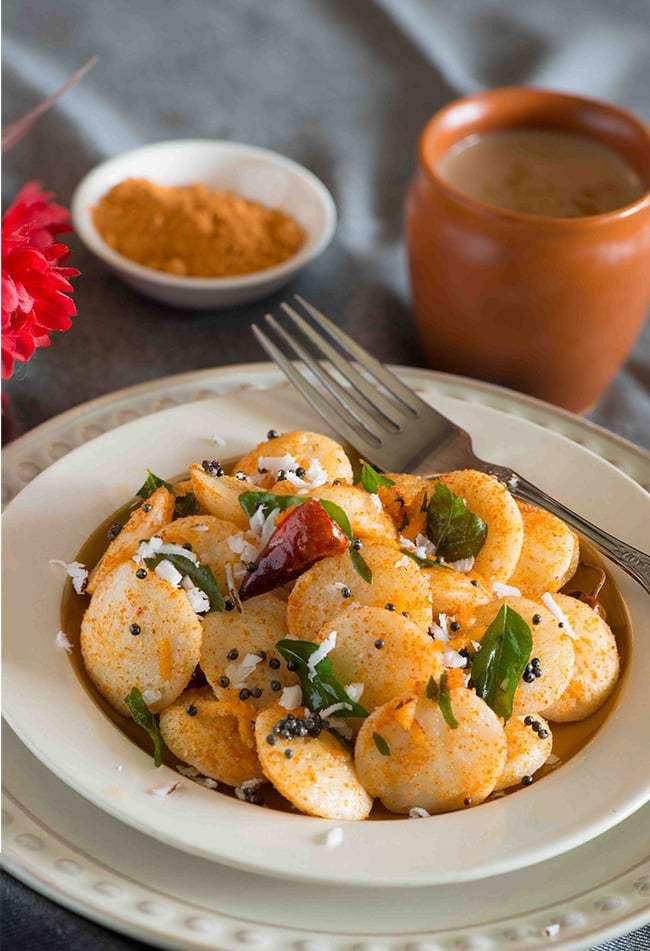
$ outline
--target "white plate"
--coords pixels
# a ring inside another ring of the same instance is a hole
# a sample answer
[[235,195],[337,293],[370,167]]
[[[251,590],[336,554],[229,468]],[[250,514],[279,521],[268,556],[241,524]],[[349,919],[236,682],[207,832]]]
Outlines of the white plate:
[[[7,728],[3,733],[5,795],[3,809],[3,864],[11,873],[46,896],[87,917],[146,942],[178,951],[244,951],[252,948],[264,951],[529,951],[540,948],[573,949],[589,947],[650,921],[650,861],[647,830],[650,824],[650,806],[645,807],[606,834],[572,852],[524,870],[476,882],[424,888],[376,890],[297,883],[252,875],[179,852],[127,827],[79,796],[44,768]],[[551,939],[544,933],[547,928],[558,933]]]
[[[154,772],[148,758],[107,721],[79,686],[65,655],[53,650],[61,588],[60,578],[47,569],[48,557],[70,558],[98,521],[129,496],[147,466],[168,475],[181,470],[190,458],[204,457],[215,429],[228,440],[227,453],[235,455],[263,436],[269,427],[320,426],[287,388],[275,395],[251,389],[155,414],[112,431],[68,455],[35,479],[7,509],[5,520],[5,711],[12,725],[34,753],[59,776],[101,808],[170,845],[249,870],[315,881],[391,886],[460,881],[490,875],[537,862],[581,843],[619,822],[647,800],[650,784],[650,754],[646,733],[650,655],[636,650],[622,689],[621,702],[595,740],[567,764],[525,792],[465,812],[425,820],[346,824],[344,844],[336,850],[324,849],[321,839],[330,823],[301,816],[280,814],[239,803],[191,784],[161,806],[146,790],[173,775],[166,767]],[[425,396],[475,434],[477,451],[497,462],[509,462],[551,492],[640,547],[644,542],[643,520],[648,509],[648,497],[634,482],[588,451],[517,416],[440,395],[431,387]],[[615,575],[639,631],[648,625],[648,601],[640,590],[618,570]],[[30,582],[40,560],[38,599]],[[511,395],[515,412],[527,403]],[[94,493],[86,491],[90,477]],[[482,386],[473,392],[480,399]]]
[[[336,209],[329,191],[315,175],[301,165],[273,151],[239,143],[215,140],[177,140],[150,145],[124,153],[100,164],[84,177],[75,190],[71,204],[72,218],[76,231],[87,246],[126,282],[153,299],[175,306],[197,309],[217,308],[247,303],[269,295],[283,286],[301,269],[320,255],[331,241],[336,225]],[[202,182],[210,187],[235,192],[248,199],[282,211],[296,219],[306,233],[305,244],[296,254],[282,264],[251,274],[226,278],[206,278],[177,276],[142,266],[114,251],[97,232],[92,219],[91,209],[110,188],[129,177],[147,178],[159,184],[174,185]]]

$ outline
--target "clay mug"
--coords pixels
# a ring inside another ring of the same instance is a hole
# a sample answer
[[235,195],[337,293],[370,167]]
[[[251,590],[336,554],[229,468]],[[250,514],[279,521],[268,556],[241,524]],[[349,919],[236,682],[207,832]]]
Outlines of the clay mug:
[[605,213],[576,218],[553,218],[516,212],[487,205],[458,191],[439,177],[435,167],[445,151],[468,135],[522,127],[547,128],[590,136],[619,152],[650,186],[650,132],[640,119],[612,105],[582,97],[530,88],[509,87],[488,91],[452,102],[433,116],[420,135],[419,166],[406,196],[406,231],[414,313],[425,354],[433,367],[501,383],[580,413],[593,405],[617,372],[641,330],[650,300],[650,190],[630,205]]

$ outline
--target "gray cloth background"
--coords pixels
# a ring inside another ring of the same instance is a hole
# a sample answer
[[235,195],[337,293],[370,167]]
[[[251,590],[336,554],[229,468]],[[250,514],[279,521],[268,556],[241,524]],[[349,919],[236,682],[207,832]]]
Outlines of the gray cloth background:
[[[645,0],[289,0],[5,0],[4,122],[27,110],[95,52],[101,57],[95,69],[5,158],[4,206],[23,182],[37,177],[65,203],[82,175],[102,159],[147,142],[184,137],[226,138],[274,148],[309,166],[331,188],[341,217],[335,242],[324,256],[297,279],[293,289],[319,304],[381,359],[416,365],[423,363],[410,317],[401,224],[402,199],[414,165],[415,142],[425,121],[438,107],[465,92],[507,83],[531,83],[607,97],[647,117],[650,113],[650,5]],[[249,334],[250,321],[277,301],[218,314],[178,313],[142,298],[123,286],[73,238],[73,263],[82,270],[75,293],[79,314],[74,327],[17,372],[8,386],[7,433],[16,436],[73,405],[130,384],[190,369],[264,358]],[[13,950],[42,947],[48,951],[136,948],[134,943],[87,923],[8,879],[4,915],[6,943]],[[598,422],[639,444],[650,445],[650,333],[646,330],[626,366],[591,416]],[[650,930],[612,944],[608,948],[650,948]]]

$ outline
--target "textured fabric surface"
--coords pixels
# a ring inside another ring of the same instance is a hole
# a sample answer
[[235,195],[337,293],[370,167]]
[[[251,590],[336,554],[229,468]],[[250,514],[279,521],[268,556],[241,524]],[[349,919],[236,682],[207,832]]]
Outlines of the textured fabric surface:
[[[354,0],[113,0],[101,3],[84,0],[7,0],[4,7],[4,122],[27,110],[95,52],[101,57],[94,71],[5,158],[4,205],[27,179],[38,178],[67,203],[78,180],[98,161],[139,144],[183,136],[226,138],[274,148],[309,166],[332,190],[341,218],[335,242],[322,258],[298,278],[292,289],[317,302],[380,359],[419,366],[423,363],[410,317],[400,216],[419,131],[433,111],[461,93],[505,83],[533,83],[607,97],[650,117],[650,12],[647,0]],[[179,371],[264,358],[249,334],[250,323],[283,296],[253,307],[216,314],[179,313],[146,300],[122,285],[73,238],[74,264],[82,270],[75,295],[79,311],[74,328],[20,369],[8,386],[7,425],[16,436],[69,407],[124,386]],[[3,911],[6,947],[53,951],[142,947],[84,921],[9,879]],[[597,422],[643,445],[650,446],[650,331],[645,330],[626,366],[592,415]],[[650,931],[605,946],[609,949],[650,947]]]
[[[409,311],[401,222],[403,195],[414,166],[415,142],[425,121],[437,108],[459,94],[502,83],[531,82],[606,96],[649,116],[648,0],[424,0],[218,0],[87,2],[83,0],[9,0],[5,6],[5,122],[26,110],[95,52],[101,57],[94,71],[9,154],[5,163],[4,203],[27,178],[39,177],[66,202],[82,175],[101,159],[143,143],[179,137],[221,137],[276,148],[310,167],[331,188],[341,216],[335,243],[294,285],[295,290],[316,301],[381,358],[414,365],[423,364]],[[179,313],[143,299],[121,284],[73,240],[75,263],[83,273],[76,282],[79,313],[75,328],[17,372],[9,387],[9,417],[17,435],[70,406],[125,385],[188,369],[262,358],[249,332],[250,320],[274,302],[214,315]],[[646,332],[623,371],[592,415],[596,421],[639,443],[650,446],[650,331]]]

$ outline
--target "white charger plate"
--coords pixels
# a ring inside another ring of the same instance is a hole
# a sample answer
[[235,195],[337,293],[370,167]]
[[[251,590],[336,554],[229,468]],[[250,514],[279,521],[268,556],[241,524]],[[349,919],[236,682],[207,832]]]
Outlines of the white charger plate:
[[[272,413],[268,394],[240,387],[252,383],[249,366],[235,386],[236,370],[214,373],[234,392],[228,397],[161,413],[110,433],[65,458],[32,483],[7,511],[5,530],[9,601],[5,635],[5,710],[18,733],[49,767],[92,801],[124,821],[172,845],[245,868],[308,880],[391,886],[457,881],[489,875],[535,862],[585,841],[624,818],[647,798],[650,766],[643,728],[648,707],[643,687],[647,661],[635,654],[619,706],[593,743],[566,765],[525,793],[465,813],[417,822],[348,824],[343,847],[331,851],[323,849],[322,834],[332,823],[260,810],[190,785],[165,803],[162,816],[147,789],[166,778],[106,720],[80,689],[66,658],[53,650],[52,640],[58,626],[59,578],[47,576],[39,599],[26,599],[24,565],[33,563],[33,551],[46,549],[42,557],[70,557],[98,520],[126,499],[148,464],[166,475],[183,468],[189,458],[204,456],[215,429],[228,439],[228,454],[243,451],[270,427],[320,426],[285,387],[275,394]],[[583,449],[526,422],[481,405],[487,393],[522,414],[529,404],[541,413],[544,405],[483,385],[446,378],[450,386],[458,386],[472,405],[439,394],[442,376],[417,371],[408,382],[429,382],[429,395],[440,408],[476,434],[477,450],[497,461],[511,462],[546,488],[640,546],[647,496],[629,479]],[[638,625],[647,617],[647,605],[641,591],[618,571],[616,577]],[[19,443],[13,453],[18,479],[26,475]],[[257,369],[263,387],[278,379],[271,371]],[[128,789],[113,768],[119,764],[129,778]],[[598,430],[574,419],[583,436]],[[95,495],[83,491],[91,469]],[[573,418],[546,408],[551,417]],[[624,441],[612,440],[624,457]],[[628,775],[628,763],[635,762],[635,776]],[[504,423],[508,423],[508,441],[503,440]]]
[[449,951],[530,951],[541,948],[584,949],[650,921],[650,857],[648,853],[649,805],[602,836],[564,855],[517,872],[458,885],[378,890],[290,882],[248,874],[175,850],[129,828],[79,796],[47,770],[7,728],[3,731],[5,790],[3,809],[3,862],[8,871],[49,898],[93,920],[151,944],[180,951],[248,951]]

